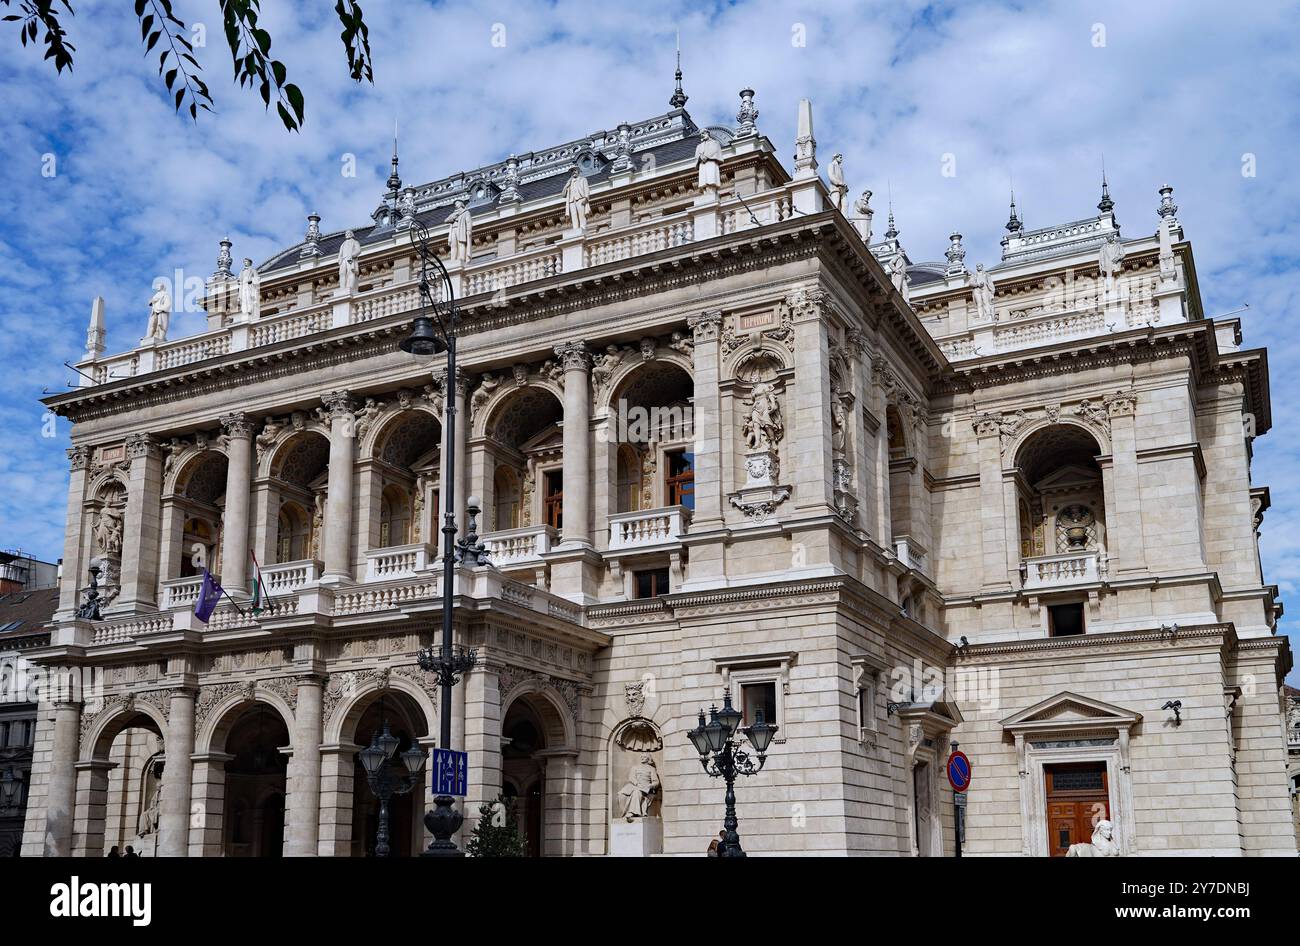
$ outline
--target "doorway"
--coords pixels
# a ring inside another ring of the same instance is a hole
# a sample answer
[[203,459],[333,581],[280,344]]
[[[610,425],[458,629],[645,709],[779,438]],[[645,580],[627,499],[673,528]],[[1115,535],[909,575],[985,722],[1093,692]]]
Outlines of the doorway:
[[1096,823],[1110,817],[1108,773],[1106,762],[1059,763],[1044,766],[1050,857],[1064,857],[1072,844],[1090,842]]

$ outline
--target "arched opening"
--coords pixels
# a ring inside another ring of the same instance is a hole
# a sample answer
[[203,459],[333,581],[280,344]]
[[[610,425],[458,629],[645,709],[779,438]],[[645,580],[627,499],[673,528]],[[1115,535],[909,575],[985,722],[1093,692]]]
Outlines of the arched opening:
[[912,475],[917,471],[917,463],[910,445],[905,425],[897,405],[891,404],[886,407],[886,429],[889,454],[889,499],[892,536],[895,540],[916,535],[913,505]]
[[545,727],[531,700],[521,697],[512,704],[503,722],[502,775],[503,795],[515,799],[515,813],[529,856],[538,857],[543,853],[545,768],[537,753],[546,748]]
[[[91,856],[105,855],[114,845],[123,853],[129,844],[137,854],[152,857],[157,840],[164,772],[164,737],[157,722],[149,715],[138,711],[122,715],[100,734],[93,750],[92,766],[85,796],[79,791],[79,807],[86,815],[85,853]],[[92,798],[101,792],[103,816],[97,817]]]
[[[528,385],[511,392],[493,411],[485,426],[486,469],[492,472],[481,486],[485,508],[492,512],[491,533],[527,529],[552,534],[562,527],[563,467],[563,441],[560,428],[564,407],[552,392],[540,386]],[[502,564],[514,563],[503,559]]]
[[611,397],[610,416],[615,423],[615,439],[619,444],[615,459],[615,512],[621,513],[680,506],[693,511],[695,502],[694,487],[693,410],[694,382],[690,374],[680,366],[666,360],[653,360],[640,365],[628,374]]
[[271,464],[269,487],[269,500],[277,513],[276,560],[281,563],[320,559],[324,525],[324,513],[328,479],[329,441],[325,436],[315,431],[299,431],[281,446]]
[[270,705],[258,702],[245,707],[231,727],[225,741],[224,751],[232,757],[225,763],[224,854],[231,857],[280,857],[283,853],[288,758],[279,750],[291,743],[288,728],[280,713]]
[[378,434],[372,456],[371,506],[372,526],[367,540],[369,549],[392,548],[416,543],[433,541],[436,537],[436,513],[439,503],[439,468],[441,453],[442,427],[435,415],[423,410],[408,410],[394,416]]
[[[393,690],[373,694],[359,711],[356,724],[350,731],[350,741],[360,748],[353,755],[353,797],[351,857],[375,857],[379,817],[379,799],[370,786],[365,770],[360,761],[359,750],[367,747],[386,722],[391,735],[398,739],[398,747],[387,764],[389,777],[400,787],[410,783],[400,754],[419,744],[428,734],[428,725],[422,710],[410,696]],[[389,804],[389,857],[408,857],[418,855],[423,849],[423,818],[426,802],[427,765],[409,792],[392,795]]]
[[180,524],[180,538],[173,561],[169,563],[172,576],[184,578],[201,575],[205,567],[217,575],[221,570],[222,518],[225,502],[227,463],[225,455],[215,451],[204,451],[192,459],[178,478],[172,499],[176,508],[173,515]]

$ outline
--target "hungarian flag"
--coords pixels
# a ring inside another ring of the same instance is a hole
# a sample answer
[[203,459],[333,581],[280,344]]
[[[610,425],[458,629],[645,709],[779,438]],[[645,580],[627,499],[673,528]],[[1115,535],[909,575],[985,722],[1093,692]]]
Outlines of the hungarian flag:
[[271,601],[269,593],[266,588],[260,566],[250,549],[250,555],[254,564],[253,591],[250,608],[253,614],[258,614],[270,605]]
[[203,574],[203,578],[199,594],[194,607],[194,613],[200,621],[207,623],[212,615],[224,592],[222,587],[205,567]]

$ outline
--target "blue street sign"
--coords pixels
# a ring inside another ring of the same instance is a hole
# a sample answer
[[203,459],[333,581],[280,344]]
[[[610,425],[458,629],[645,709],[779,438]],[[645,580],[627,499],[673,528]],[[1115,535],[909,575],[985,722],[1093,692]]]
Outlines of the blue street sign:
[[954,750],[948,758],[946,767],[949,780],[955,792],[963,793],[968,789],[972,779],[972,766],[967,756],[962,751]]
[[458,796],[463,797],[467,795],[468,781],[468,753],[445,749],[437,749],[433,749],[433,787],[435,794]]

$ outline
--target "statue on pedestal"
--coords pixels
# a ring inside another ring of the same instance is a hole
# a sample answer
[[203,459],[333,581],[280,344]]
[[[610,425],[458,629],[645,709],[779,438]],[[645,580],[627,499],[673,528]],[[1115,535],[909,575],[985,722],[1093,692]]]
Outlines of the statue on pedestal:
[[345,238],[339,249],[338,265],[339,277],[339,295],[350,295],[357,291],[359,272],[359,256],[361,248],[352,230],[347,230]]
[[704,129],[700,133],[700,143],[697,147],[695,155],[698,171],[697,183],[699,188],[706,193],[711,191],[716,192],[720,187],[721,182],[720,173],[720,165],[722,157],[721,146],[708,130]]
[[784,430],[775,382],[759,381],[753,385],[749,414],[743,423],[742,432],[746,439],[747,448],[752,451],[772,449],[783,437]]
[[585,232],[590,205],[590,193],[589,184],[576,165],[572,170],[563,192],[566,209],[569,217],[571,229],[576,232]]
[[872,194],[871,190],[864,190],[862,194],[857,200],[854,205],[855,216],[852,221],[864,243],[869,245],[872,237],[872,220],[874,212],[869,203]]
[[166,340],[172,306],[172,300],[166,284],[160,280],[155,290],[149,301],[149,317],[147,331],[145,337],[142,341],[152,341],[161,342]]
[[465,200],[456,200],[454,213],[447,219],[450,225],[448,234],[449,248],[450,261],[463,263],[468,262],[471,254],[472,240],[472,225],[471,216]]
[[971,285],[973,289],[973,297],[976,307],[978,319],[982,321],[996,321],[996,315],[994,303],[996,288],[994,282],[982,263],[980,263],[971,277]]
[[238,278],[239,290],[239,309],[242,320],[249,321],[257,319],[260,313],[260,277],[255,268],[251,259],[245,258]]
[[639,763],[633,766],[624,785],[618,793],[621,801],[622,815],[628,822],[649,816],[652,805],[660,790],[661,784],[654,762],[649,754],[641,754]]
[[832,202],[836,209],[844,211],[844,204],[848,191],[848,187],[845,180],[843,168],[843,158],[841,153],[836,153],[833,158],[828,168],[828,176],[832,189]]

